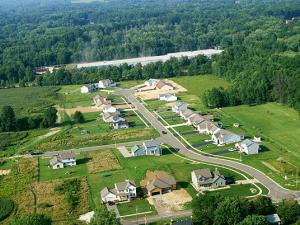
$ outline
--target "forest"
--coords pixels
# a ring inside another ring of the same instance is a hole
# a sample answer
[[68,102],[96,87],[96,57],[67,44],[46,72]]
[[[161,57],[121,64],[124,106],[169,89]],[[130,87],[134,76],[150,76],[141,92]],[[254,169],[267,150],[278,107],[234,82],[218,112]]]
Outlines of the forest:
[[[227,90],[209,91],[205,96],[208,107],[244,104],[257,104],[269,101],[275,101],[287,104],[299,110],[300,106],[300,19],[300,1],[260,1],[256,0],[248,1],[219,0],[207,1],[186,0],[162,1],[156,0],[152,1],[116,0],[83,4],[75,4],[70,1],[57,0],[53,1],[28,0],[18,4],[14,1],[5,1],[0,7],[0,87],[39,85],[78,84],[93,82],[105,77],[110,77],[117,80],[146,79],[150,77],[168,77],[212,73],[231,81],[233,85]],[[172,59],[165,63],[157,63],[142,67],[138,65],[133,67],[127,65],[98,69],[76,70],[72,69],[62,70],[50,75],[38,76],[34,73],[35,68],[41,66],[114,59],[166,54],[172,52],[213,48],[217,46],[225,50],[222,55],[205,60],[202,56],[192,59]]]

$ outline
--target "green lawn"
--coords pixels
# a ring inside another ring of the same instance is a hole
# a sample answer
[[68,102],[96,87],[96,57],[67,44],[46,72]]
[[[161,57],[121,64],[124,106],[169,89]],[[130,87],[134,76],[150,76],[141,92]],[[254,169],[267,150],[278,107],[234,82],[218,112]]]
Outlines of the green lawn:
[[80,156],[78,157],[77,158],[77,165],[72,167],[67,167],[62,169],[58,169],[54,170],[54,169],[48,167],[49,163],[49,162],[51,158],[46,158],[40,157],[39,160],[39,179],[40,181],[44,181],[58,179],[63,179],[75,177],[79,177],[86,176],[88,173],[87,167],[84,156]]
[[146,215],[156,214],[156,211],[154,206],[151,206],[147,200],[148,199],[141,199],[143,200],[139,200],[126,203],[122,203],[117,206],[120,214],[122,216],[134,214],[139,213],[143,213],[152,211],[152,213]]
[[122,88],[126,89],[134,87],[138,85],[140,85],[144,83],[144,80],[132,80],[130,81],[125,81],[119,82],[117,86]]
[[[258,193],[260,191],[252,184],[244,184],[242,185],[231,185],[230,188],[226,189],[224,189],[216,191],[207,191],[205,192],[206,194],[219,193],[225,196],[233,197],[234,196],[241,196],[245,197],[254,195]],[[256,190],[256,192],[251,193],[251,189]]]
[[11,160],[7,159],[9,160],[4,160],[2,164],[0,162],[0,169],[11,169],[13,161],[14,160]]
[[180,100],[190,104],[190,107],[192,107],[196,110],[200,110],[201,111],[206,110],[206,109],[202,104],[201,96],[205,93],[205,91],[209,90],[215,87],[222,87],[227,88],[230,84],[226,81],[213,75],[201,75],[199,76],[186,76],[173,78],[171,79],[185,88],[187,89],[187,92],[182,92],[179,96]]
[[[262,136],[264,140],[262,144],[264,148],[263,152],[256,156],[244,156],[243,159],[244,162],[257,168],[264,172],[287,188],[295,189],[295,179],[296,167],[300,168],[299,162],[300,158],[299,140],[300,132],[299,126],[300,122],[300,115],[294,110],[276,103],[269,103],[267,104],[252,106],[247,106],[227,107],[217,112],[218,115],[222,122],[227,126],[236,122],[241,123],[241,128],[245,131],[246,135],[252,138],[254,135],[258,135]],[[283,179],[287,175],[287,180]]]

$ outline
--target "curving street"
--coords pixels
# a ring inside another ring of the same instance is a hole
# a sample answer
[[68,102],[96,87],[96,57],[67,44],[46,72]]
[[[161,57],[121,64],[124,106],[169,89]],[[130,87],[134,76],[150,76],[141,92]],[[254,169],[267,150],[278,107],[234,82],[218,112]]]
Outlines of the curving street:
[[[118,89],[116,90],[119,94],[124,96],[148,121],[161,135],[160,140],[162,143],[170,145],[180,153],[185,156],[192,159],[208,163],[216,164],[221,165],[235,169],[239,170],[247,174],[256,179],[266,187],[270,190],[269,195],[274,201],[279,201],[288,198],[292,198],[300,201],[300,191],[295,191],[289,190],[282,187],[263,173],[252,167],[238,162],[205,155],[192,151],[186,148],[161,122],[142,104],[137,100],[133,94],[133,90],[123,89]],[[162,130],[166,132],[166,134],[162,134]]]

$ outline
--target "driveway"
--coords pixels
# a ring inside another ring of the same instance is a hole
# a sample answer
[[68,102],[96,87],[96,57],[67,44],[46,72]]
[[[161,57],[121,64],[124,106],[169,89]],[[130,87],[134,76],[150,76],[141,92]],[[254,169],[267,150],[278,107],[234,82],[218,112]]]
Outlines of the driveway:
[[132,157],[132,156],[129,152],[125,146],[122,146],[118,147],[118,149],[125,159],[126,158]]
[[262,184],[269,189],[269,196],[275,201],[279,201],[283,199],[289,198],[293,198],[300,201],[300,191],[295,191],[289,190],[282,187],[277,183],[263,173],[256,169],[252,167],[242,163],[219,158],[211,156],[203,155],[188,149],[157,119],[148,109],[135,98],[131,90],[117,89],[116,91],[127,99],[149,122],[155,129],[159,132],[165,131],[167,133],[159,137],[163,144],[167,144],[178,150],[178,152],[188,158],[209,163],[216,164],[235,169],[242,171],[258,180]]

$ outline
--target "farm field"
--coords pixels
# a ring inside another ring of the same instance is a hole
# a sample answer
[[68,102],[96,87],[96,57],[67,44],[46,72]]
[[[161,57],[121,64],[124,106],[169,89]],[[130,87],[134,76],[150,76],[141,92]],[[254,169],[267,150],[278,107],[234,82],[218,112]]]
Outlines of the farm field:
[[0,89],[0,110],[4,106],[8,105],[12,106],[15,112],[17,117],[20,116],[31,116],[35,114],[40,114],[44,112],[47,108],[53,105],[57,102],[57,96],[56,92],[60,89],[57,87],[27,87],[25,88],[20,88]]

